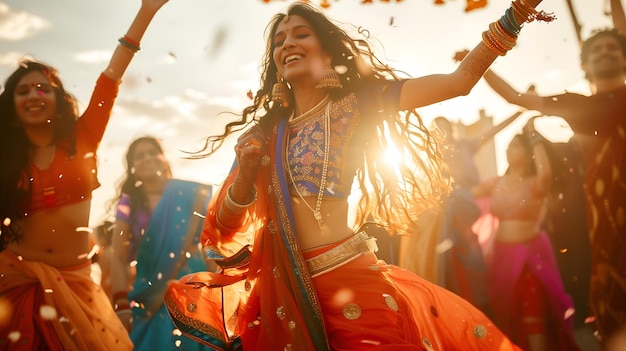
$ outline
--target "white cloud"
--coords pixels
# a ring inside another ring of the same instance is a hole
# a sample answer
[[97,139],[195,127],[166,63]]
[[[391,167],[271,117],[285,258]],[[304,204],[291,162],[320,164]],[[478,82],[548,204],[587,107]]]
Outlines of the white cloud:
[[17,68],[17,65],[20,60],[26,58],[31,57],[19,52],[13,51],[10,51],[6,52],[0,52],[0,66],[9,66],[13,68]]
[[0,3],[0,39],[15,41],[31,37],[43,30],[50,27],[50,23],[44,19],[24,11],[20,12],[13,12],[9,6],[4,3]]
[[76,53],[74,56],[75,60],[79,62],[90,63],[97,63],[108,62],[112,56],[112,52],[109,50],[90,50],[92,51],[87,51]]

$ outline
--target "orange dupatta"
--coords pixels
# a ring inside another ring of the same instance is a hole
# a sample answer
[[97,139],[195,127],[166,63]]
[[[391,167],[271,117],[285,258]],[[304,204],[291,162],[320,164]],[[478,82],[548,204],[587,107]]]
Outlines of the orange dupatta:
[[[187,276],[171,284],[166,297],[166,304],[175,323],[183,333],[218,350],[261,349],[329,350],[321,308],[309,273],[299,249],[293,224],[293,214],[283,166],[287,127],[287,121],[283,120],[271,129],[267,152],[263,159],[256,182],[258,195],[255,203],[251,206],[241,227],[231,232],[220,231],[216,224],[216,216],[229,186],[233,183],[238,170],[237,164],[209,204],[202,238],[208,258],[217,258],[217,264],[226,267],[222,273],[198,273]],[[239,283],[241,288],[234,288],[229,284]]]

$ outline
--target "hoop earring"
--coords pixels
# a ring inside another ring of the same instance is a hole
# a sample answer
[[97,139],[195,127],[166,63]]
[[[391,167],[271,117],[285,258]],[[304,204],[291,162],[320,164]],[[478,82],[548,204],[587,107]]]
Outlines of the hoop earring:
[[325,56],[324,59],[325,70],[322,78],[316,86],[316,88],[337,89],[341,89],[344,87],[341,83],[340,78],[336,71],[331,67],[331,56]]
[[277,82],[273,85],[271,95],[271,100],[276,104],[284,108],[288,106],[289,102],[289,89],[283,78],[278,71],[276,73]]

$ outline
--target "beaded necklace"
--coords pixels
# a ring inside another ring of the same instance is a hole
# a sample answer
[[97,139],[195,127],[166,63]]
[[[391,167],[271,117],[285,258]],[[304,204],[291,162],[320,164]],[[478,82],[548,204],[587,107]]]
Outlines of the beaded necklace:
[[[297,194],[301,198],[304,203],[312,212],[320,228],[323,226],[322,218],[323,219],[321,212],[321,204],[326,183],[330,144],[330,113],[332,101],[329,101],[326,106],[323,119],[324,127],[324,159],[321,178],[320,182],[320,186],[315,209],[311,207],[300,192],[291,171],[291,167],[287,165],[288,173],[292,183],[293,183]],[[287,159],[289,159],[288,154],[289,150],[287,147]],[[296,119],[301,119],[300,117]]]

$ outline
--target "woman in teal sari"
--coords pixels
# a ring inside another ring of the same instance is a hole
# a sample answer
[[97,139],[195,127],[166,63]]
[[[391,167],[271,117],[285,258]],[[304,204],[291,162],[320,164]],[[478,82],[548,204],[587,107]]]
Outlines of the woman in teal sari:
[[114,256],[112,263],[113,302],[120,318],[130,331],[135,350],[153,350],[157,347],[181,350],[203,350],[202,346],[178,336],[163,303],[163,295],[168,280],[178,278],[186,274],[208,269],[197,246],[202,222],[199,214],[204,213],[210,196],[210,186],[188,181],[172,179],[171,171],[158,141],[151,137],[142,137],[131,143],[126,156],[127,168],[116,204],[116,219],[113,237]]

